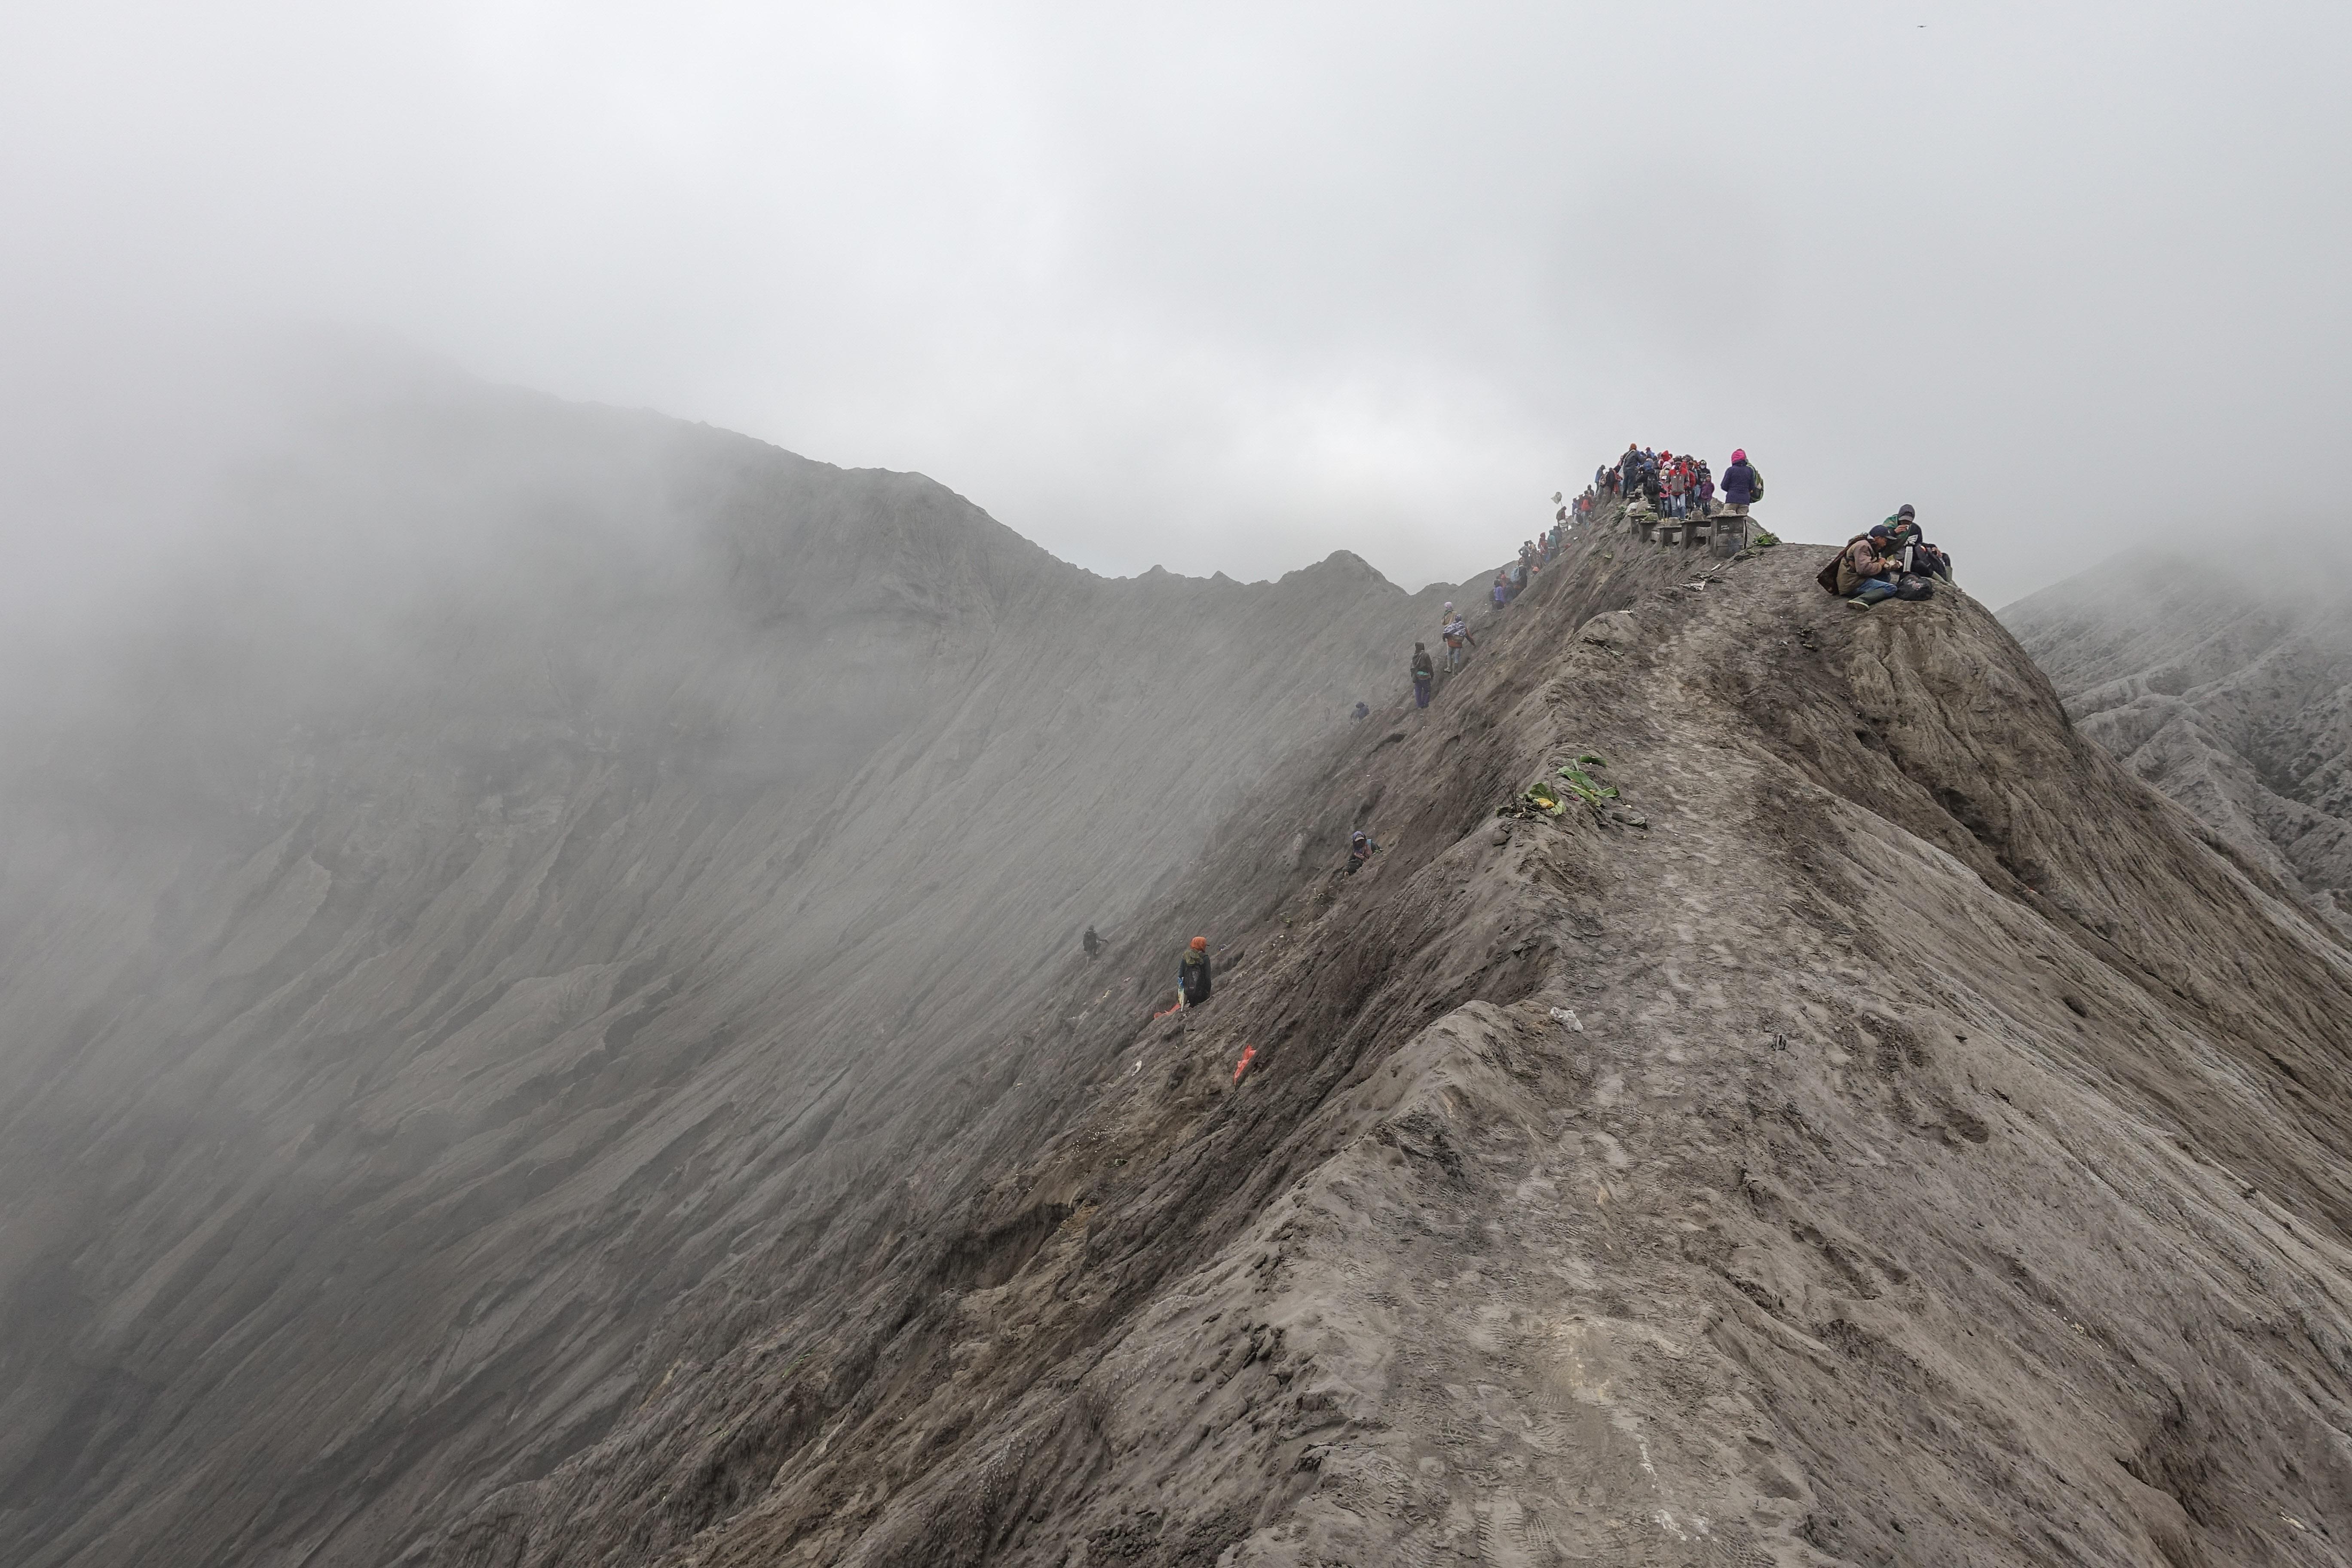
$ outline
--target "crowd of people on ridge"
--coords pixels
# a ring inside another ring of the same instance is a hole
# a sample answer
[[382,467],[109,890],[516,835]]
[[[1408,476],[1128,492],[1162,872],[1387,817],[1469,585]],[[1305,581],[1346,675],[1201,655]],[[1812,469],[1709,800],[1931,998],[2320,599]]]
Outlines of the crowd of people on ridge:
[[1587,521],[1604,500],[1616,500],[1631,505],[1638,501],[1661,517],[1679,519],[1747,515],[1747,509],[1763,497],[1762,478],[1743,449],[1735,450],[1719,483],[1708,461],[1693,454],[1649,449],[1635,442],[1616,461],[1597,468],[1593,480],[1568,509],[1578,521]]
[[[1719,481],[1706,460],[1692,455],[1650,450],[1632,442],[1621,458],[1596,470],[1593,482],[1571,500],[1554,494],[1557,510],[1552,528],[1523,542],[1514,562],[1496,573],[1489,593],[1496,612],[1507,606],[1545,568],[1558,561],[1569,529],[1591,522],[1604,500],[1644,505],[1663,518],[1745,517],[1763,494],[1762,476],[1742,448],[1734,450]],[[1952,582],[1951,556],[1924,538],[1914,505],[1904,503],[1894,515],[1853,539],[1820,574],[1822,585],[1861,611],[1892,598],[1928,598],[1933,581]],[[1177,1008],[1198,1006],[1210,999],[1210,965],[1206,938],[1194,937],[1179,962]],[[1464,614],[1449,600],[1443,605],[1439,635],[1447,673],[1462,668],[1477,642]],[[1423,642],[1415,642],[1409,668],[1417,709],[1428,708],[1437,674],[1437,663]],[[1352,832],[1342,872],[1351,877],[1365,868],[1381,847],[1361,829]],[[1087,956],[1095,957],[1100,942],[1091,926],[1085,934]],[[1359,700],[1352,712],[1358,721],[1370,717],[1370,704]]]

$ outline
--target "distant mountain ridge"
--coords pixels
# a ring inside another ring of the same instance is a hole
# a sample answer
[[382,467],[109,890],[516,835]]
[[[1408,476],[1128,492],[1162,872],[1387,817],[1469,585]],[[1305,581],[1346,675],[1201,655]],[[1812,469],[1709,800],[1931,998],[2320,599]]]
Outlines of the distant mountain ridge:
[[686,1291],[790,1290],[845,1215],[878,1205],[906,1215],[1022,1104],[1018,1062],[950,1047],[1035,1029],[1032,977],[1098,921],[1124,952],[1122,921],[1277,757],[1401,684],[1414,627],[1434,626],[1441,591],[1409,595],[1344,553],[1267,584],[1172,576],[1108,581],[1066,564],[919,475],[837,469],[716,429],[440,381],[328,407],[221,502],[234,523],[110,645],[83,650],[70,710],[19,731],[0,778],[0,1556],[16,1564],[389,1561],[447,1506],[590,1442],[662,1375],[631,1360]]
[[2183,552],[2136,552],[2007,607],[2001,617],[2051,678],[2077,723],[2145,781],[2184,805],[2233,850],[2295,889],[2352,934],[2352,579],[2313,562],[2308,546],[2278,550],[2275,559],[2297,563],[2290,576],[2256,580],[2221,559]]

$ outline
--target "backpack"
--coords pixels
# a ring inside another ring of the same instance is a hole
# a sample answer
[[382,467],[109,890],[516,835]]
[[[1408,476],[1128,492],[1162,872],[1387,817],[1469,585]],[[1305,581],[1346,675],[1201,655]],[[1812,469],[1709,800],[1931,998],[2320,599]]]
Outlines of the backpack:
[[1751,463],[1749,467],[1750,476],[1750,502],[1762,500],[1764,493],[1764,486],[1760,472]]
[[1848,541],[1847,544],[1822,567],[1816,579],[1824,591],[1834,596],[1839,596],[1839,579],[1840,568],[1847,552],[1855,543],[1869,536],[1865,533]]
[[1205,954],[1189,950],[1180,963],[1179,984],[1187,1005],[1197,1005],[1208,999],[1211,992],[1209,963]]
[[1925,578],[1916,574],[1906,573],[1898,578],[1895,597],[1905,600],[1926,600],[1933,597],[1932,584]]

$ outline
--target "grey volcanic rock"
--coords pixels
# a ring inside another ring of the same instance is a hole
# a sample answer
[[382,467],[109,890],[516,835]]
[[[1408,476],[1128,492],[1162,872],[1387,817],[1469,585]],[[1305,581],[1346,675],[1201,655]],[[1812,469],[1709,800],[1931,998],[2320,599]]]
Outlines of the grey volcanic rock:
[[2008,607],[2001,617],[2047,671],[2083,731],[2116,753],[2137,776],[2180,802],[2236,853],[2299,889],[2341,926],[2352,931],[2352,581],[2340,565],[2312,558],[2312,545],[2284,542],[2241,555],[2275,566],[2259,580],[2224,561],[2185,553],[2148,552],[2124,558]]
[[842,471],[709,429],[484,389],[437,385],[333,410],[238,489],[242,545],[187,574],[48,715],[16,723],[4,784],[9,832],[0,879],[0,1558],[15,1564],[389,1562],[499,1484],[546,1472],[711,1357],[935,1219],[958,1174],[1041,1115],[1024,1064],[1074,1025],[1036,993],[1089,920],[1137,953],[1147,935],[1119,923],[1281,753],[1342,723],[1359,696],[1387,703],[1442,593],[1408,596],[1344,554],[1267,585],[1153,574],[1109,582],[1058,562],[919,476]]
[[[2214,849],[2195,822],[2073,731],[2046,679],[1988,612],[1958,594],[1852,615],[1812,585],[1819,548],[1769,551],[1695,588],[1685,559],[1597,535],[1507,614],[1421,723],[1383,721],[1306,750],[1229,820],[1151,923],[1167,937],[1213,928],[1236,950],[1208,1007],[1172,1021],[1147,1016],[1158,953],[1136,958],[1117,987],[1074,962],[1057,976],[1068,1033],[1039,1035],[1023,1072],[1060,1083],[1050,1116],[1006,1131],[945,1227],[887,1233],[834,1293],[788,1305],[728,1346],[708,1290],[667,1330],[663,1382],[591,1448],[463,1513],[428,1559],[448,1564],[1561,1563],[2332,1563],[2352,1534],[2352,959],[2273,879]],[[1604,814],[1496,821],[1524,784],[1591,750],[1646,830]],[[1360,877],[1283,851],[1361,825],[1387,847]]]

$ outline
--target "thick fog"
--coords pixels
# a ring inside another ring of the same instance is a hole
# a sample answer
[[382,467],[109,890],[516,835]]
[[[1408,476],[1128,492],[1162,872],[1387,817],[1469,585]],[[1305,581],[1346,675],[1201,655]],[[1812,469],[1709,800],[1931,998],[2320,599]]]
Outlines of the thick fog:
[[2352,13],[2329,5],[1192,6],[1175,12],[1070,6],[110,4],[12,12],[0,73],[0,488],[14,614],[30,614],[62,565],[100,580],[184,519],[192,464],[255,431],[214,358],[322,331],[443,358],[492,378],[714,422],[832,462],[922,470],[1063,556],[1100,571],[1270,575],[1345,546],[1407,584],[1462,577],[1507,553],[1626,440],[1758,460],[1775,525],[1829,538],[1912,500],[1979,596],[2003,603],[2154,531],[2287,519],[2333,487],[2347,384],[2342,205],[2352,154],[2338,105]]

